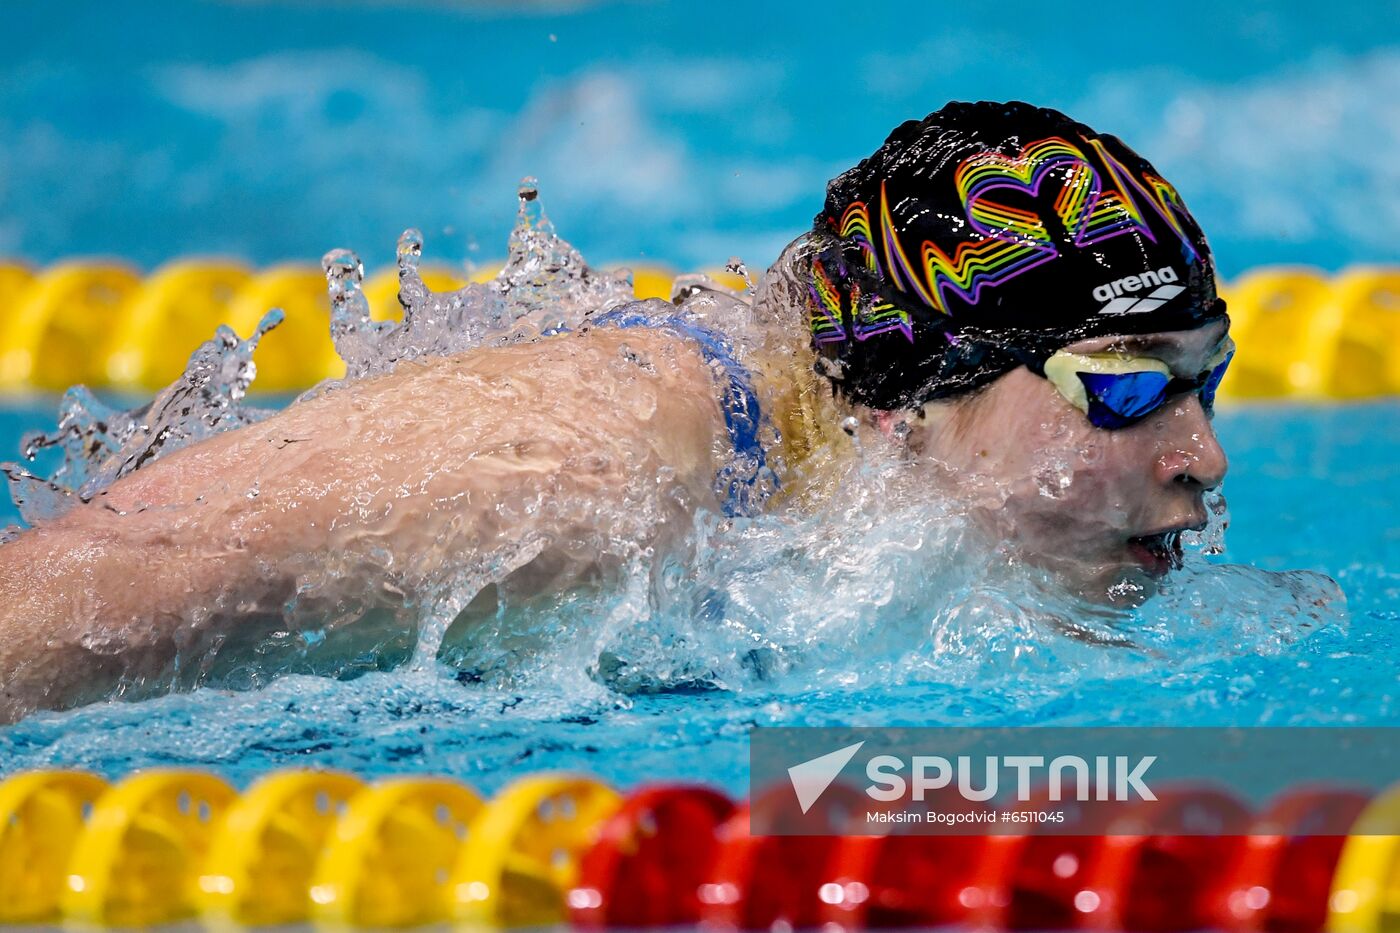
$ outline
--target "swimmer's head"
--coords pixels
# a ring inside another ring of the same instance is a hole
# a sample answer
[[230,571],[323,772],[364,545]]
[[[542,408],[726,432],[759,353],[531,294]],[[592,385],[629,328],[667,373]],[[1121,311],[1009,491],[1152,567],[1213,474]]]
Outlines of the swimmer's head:
[[1104,336],[1187,330],[1224,316],[1207,241],[1176,192],[1149,163],[1113,136],[1099,134],[1056,111],[1018,103],[952,103],[925,118],[900,125],[874,154],[829,183],[825,207],[815,220],[808,300],[812,344],[822,372],[848,400],[874,409],[895,410],[969,393],[1023,364],[1037,371],[1054,352],[1078,341]]
[[875,154],[832,182],[807,250],[806,301],[817,367],[840,395],[913,450],[956,472],[960,488],[975,491],[998,540],[1016,543],[1028,561],[1055,569],[1084,595],[1131,602],[1150,592],[1178,560],[1177,535],[1206,521],[1203,493],[1222,481],[1227,464],[1210,424],[1211,400],[1231,350],[1224,304],[1217,296],[1210,248],[1177,193],[1149,164],[1115,137],[1099,134],[1055,111],[1020,104],[954,104],[895,130]]

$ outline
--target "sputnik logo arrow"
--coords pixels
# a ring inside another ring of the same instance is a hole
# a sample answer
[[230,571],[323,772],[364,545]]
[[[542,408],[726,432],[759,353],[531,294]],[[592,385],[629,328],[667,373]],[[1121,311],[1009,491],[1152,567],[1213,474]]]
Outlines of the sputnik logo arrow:
[[856,743],[788,768],[788,772],[802,812],[804,816],[864,744],[862,740]]

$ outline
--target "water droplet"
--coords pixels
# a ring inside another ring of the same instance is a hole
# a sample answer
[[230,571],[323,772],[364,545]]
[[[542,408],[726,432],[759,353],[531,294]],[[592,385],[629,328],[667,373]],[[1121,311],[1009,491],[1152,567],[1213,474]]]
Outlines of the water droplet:
[[84,632],[78,639],[79,644],[87,650],[99,655],[117,655],[127,647],[127,643],[119,631],[105,628],[95,631]]
[[740,276],[745,283],[745,289],[748,294],[753,294],[755,290],[755,286],[745,263],[738,257],[731,257],[726,264],[725,271],[731,274]]
[[322,267],[326,275],[332,301],[345,300],[347,295],[359,289],[364,277],[363,265],[356,255],[348,250],[338,249],[326,253],[322,259]]
[[422,253],[423,245],[423,238],[421,232],[413,227],[403,231],[398,240],[396,254],[397,262],[401,270],[408,268],[416,269]]
[[1196,548],[1203,554],[1209,556],[1216,556],[1225,552],[1225,534],[1230,524],[1230,517],[1226,500],[1222,490],[1218,488],[1205,492],[1203,499],[1207,514],[1207,526],[1199,532],[1187,531],[1182,534],[1183,545]]
[[1067,464],[1061,461],[1049,460],[1038,465],[1033,472],[1033,478],[1040,495],[1047,498],[1056,499],[1062,498],[1070,488],[1073,478]]
[[533,176],[527,176],[521,180],[518,190],[519,206],[517,221],[517,228],[523,230],[538,230],[546,232],[553,232],[544,214],[540,200],[538,182]]

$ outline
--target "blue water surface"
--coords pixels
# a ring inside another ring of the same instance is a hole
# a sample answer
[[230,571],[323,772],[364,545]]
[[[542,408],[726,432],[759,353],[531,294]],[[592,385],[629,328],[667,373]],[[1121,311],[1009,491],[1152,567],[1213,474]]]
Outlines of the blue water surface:
[[[1082,675],[967,684],[842,685],[834,683],[738,692],[684,692],[626,697],[605,694],[516,693],[396,670],[345,682],[310,677],[285,678],[261,690],[241,693],[208,689],[136,703],[107,703],[63,714],[40,714],[0,731],[0,774],[41,766],[83,766],[115,777],[137,767],[180,764],[208,768],[241,784],[272,768],[307,765],[343,767],[368,776],[414,772],[452,773],[490,792],[522,772],[556,768],[584,769],[625,786],[661,778],[705,779],[738,794],[746,791],[749,728],[754,725],[1107,725],[1400,725],[1400,503],[1400,401],[1363,404],[1242,406],[1222,410],[1215,423],[1233,462],[1226,488],[1233,520],[1222,561],[1276,569],[1312,569],[1334,576],[1347,595],[1350,618],[1272,654],[1241,651],[1192,665],[1164,656],[1148,674],[1084,667]],[[31,406],[0,411],[0,449],[13,449],[19,427],[44,424],[45,413]],[[1178,620],[1183,628],[1204,623],[1205,611]]]
[[467,2],[360,0],[131,0],[6,4],[0,47],[0,252],[44,263],[75,254],[113,254],[149,268],[186,253],[229,253],[258,263],[316,259],[332,247],[350,247],[375,264],[387,264],[403,227],[422,227],[435,258],[490,260],[506,237],[519,178],[538,175],[553,217],[586,255],[600,262],[651,260],[693,269],[739,256],[761,268],[820,210],[826,181],[874,150],[893,127],[956,99],[1024,99],[1054,107],[1124,139],[1155,162],[1193,207],[1227,277],[1263,264],[1302,262],[1329,268],[1400,259],[1400,48],[1394,2],[1122,2],[1080,11],[1049,3],[802,2]]

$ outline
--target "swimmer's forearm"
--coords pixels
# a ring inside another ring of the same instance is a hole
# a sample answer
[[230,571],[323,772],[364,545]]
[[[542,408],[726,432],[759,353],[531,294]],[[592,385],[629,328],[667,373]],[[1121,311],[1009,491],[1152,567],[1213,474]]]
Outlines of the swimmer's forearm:
[[[186,664],[197,661],[248,617],[282,613],[293,596],[299,579],[322,577],[329,562],[345,567],[331,585],[319,584],[314,601],[323,608],[342,598],[372,602],[375,593],[399,594],[424,583],[423,555],[464,562],[507,548],[533,532],[550,536],[560,531],[537,513],[501,515],[496,508],[504,500],[519,501],[544,492],[544,480],[566,474],[553,488],[564,495],[581,492],[581,485],[606,485],[609,476],[567,472],[559,452],[539,444],[522,460],[519,446],[481,452],[471,458],[475,489],[398,499],[382,513],[363,509],[352,472],[319,467],[327,446],[310,439],[298,454],[302,460],[269,466],[244,449],[258,438],[218,438],[198,453],[227,462],[218,488],[189,485],[189,475],[208,476],[202,467],[177,460],[154,465],[137,483],[119,484],[98,502],[79,505],[59,519],[27,531],[0,549],[0,724],[39,709],[64,709],[166,678],[178,657]],[[176,501],[155,502],[156,491]]]
[[[174,660],[181,622],[194,599],[201,595],[188,565],[172,559],[166,544],[135,539],[85,521],[89,514],[81,512],[28,532],[0,548],[0,722],[8,722],[36,709],[64,708],[110,694],[123,683],[135,684],[162,674]],[[206,567],[216,575],[225,571]]]

